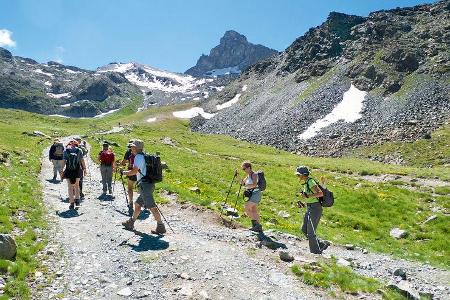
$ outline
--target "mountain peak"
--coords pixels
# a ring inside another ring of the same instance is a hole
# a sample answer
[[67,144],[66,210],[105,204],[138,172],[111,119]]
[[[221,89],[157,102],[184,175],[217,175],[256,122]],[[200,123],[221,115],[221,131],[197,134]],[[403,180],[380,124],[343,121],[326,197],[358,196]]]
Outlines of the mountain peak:
[[187,74],[200,77],[207,76],[217,76],[239,74],[242,70],[251,65],[276,53],[277,51],[261,45],[256,45],[249,42],[245,36],[233,30],[227,30],[221,39],[219,45],[210,50],[210,55],[201,55],[196,65],[185,72]]

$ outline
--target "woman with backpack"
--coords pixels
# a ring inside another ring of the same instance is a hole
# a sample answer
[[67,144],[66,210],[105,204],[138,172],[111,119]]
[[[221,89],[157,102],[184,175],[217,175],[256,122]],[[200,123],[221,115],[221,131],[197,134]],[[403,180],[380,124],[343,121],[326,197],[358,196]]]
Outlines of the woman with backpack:
[[247,200],[244,206],[245,212],[247,216],[251,219],[252,225],[251,230],[257,232],[262,232],[262,227],[260,223],[260,219],[259,214],[257,207],[258,204],[261,200],[261,192],[258,185],[258,175],[254,172],[253,172],[251,163],[248,161],[244,161],[241,166],[241,168],[245,173],[246,175],[242,180],[239,174],[238,170],[236,170],[237,177],[237,181],[245,188],[244,196]]
[[[53,176],[52,181],[56,182],[57,174],[61,173],[63,169],[63,156],[65,148],[58,138],[56,138],[53,144],[50,148],[49,153],[49,160],[52,162],[53,166]],[[61,179],[62,181],[62,176]]]
[[[310,176],[310,172],[308,168],[304,166],[298,166],[295,173],[303,186],[301,194],[306,203],[306,209],[301,230],[307,237],[309,241],[310,253],[320,254],[328,247],[329,243],[325,241],[322,241],[317,237],[316,232],[322,213],[322,206],[318,198],[323,197],[324,194],[319,185],[319,183]],[[298,204],[299,208],[305,207],[303,202],[299,201]]]
[[67,145],[63,155],[64,160],[63,165],[64,171],[60,176],[68,180],[68,190],[69,200],[70,204],[69,209],[74,209],[75,207],[80,205],[80,194],[79,181],[83,174],[86,175],[86,166],[84,161],[83,156],[82,150],[78,148],[78,144],[76,140],[71,140]]

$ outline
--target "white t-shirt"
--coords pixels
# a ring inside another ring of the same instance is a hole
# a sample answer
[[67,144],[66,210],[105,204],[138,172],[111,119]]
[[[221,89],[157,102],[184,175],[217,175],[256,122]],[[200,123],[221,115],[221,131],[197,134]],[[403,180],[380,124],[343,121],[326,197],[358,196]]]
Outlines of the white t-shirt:
[[135,157],[133,167],[136,167],[141,171],[137,173],[137,179],[139,182],[142,178],[144,174],[145,176],[147,171],[146,169],[146,165],[144,156],[142,153],[138,153]]

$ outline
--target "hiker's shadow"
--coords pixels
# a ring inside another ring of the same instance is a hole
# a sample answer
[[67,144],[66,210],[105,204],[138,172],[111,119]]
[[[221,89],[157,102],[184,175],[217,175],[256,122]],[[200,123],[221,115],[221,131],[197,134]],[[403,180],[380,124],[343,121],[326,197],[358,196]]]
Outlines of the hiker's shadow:
[[162,240],[162,236],[158,236],[150,235],[149,234],[138,231],[135,230],[134,233],[139,236],[141,237],[138,244],[136,245],[132,245],[128,244],[131,248],[133,251],[140,252],[152,250],[164,250],[168,248],[170,244],[166,241]]
[[70,209],[63,212],[57,212],[57,215],[62,218],[72,218],[81,216],[84,213],[78,213],[78,211],[73,209]]
[[104,194],[101,194],[97,199],[101,201],[114,201],[115,197],[116,196]]
[[267,236],[264,232],[260,232],[257,236],[259,241],[260,241],[260,247],[264,246],[270,249],[275,250],[279,248],[286,249],[287,249],[287,246],[283,243],[281,243],[272,239],[271,237]]

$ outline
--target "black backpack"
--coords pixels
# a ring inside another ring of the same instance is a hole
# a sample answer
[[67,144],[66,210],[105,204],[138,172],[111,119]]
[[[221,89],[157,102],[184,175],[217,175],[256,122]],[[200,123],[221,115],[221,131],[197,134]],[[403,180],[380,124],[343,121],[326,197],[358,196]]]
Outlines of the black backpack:
[[75,149],[67,149],[66,152],[66,166],[68,170],[78,170],[80,167],[81,160],[80,159],[81,155],[80,152],[81,150],[77,148],[73,148]]
[[[324,187],[317,181],[312,178],[311,178],[307,180],[314,180],[322,191],[324,195],[322,196],[324,197],[319,197],[318,199],[322,207],[330,207],[334,205],[334,197],[333,192]],[[309,188],[308,183],[306,183],[306,188],[312,192]]]
[[142,153],[144,157],[146,165],[146,174],[144,175],[139,171],[143,176],[142,180],[144,181],[153,182],[161,182],[163,178],[162,166],[160,157],[157,155]]
[[260,170],[256,172],[256,173],[258,177],[258,187],[260,191],[264,191],[266,188],[266,181],[265,176],[263,171]]

